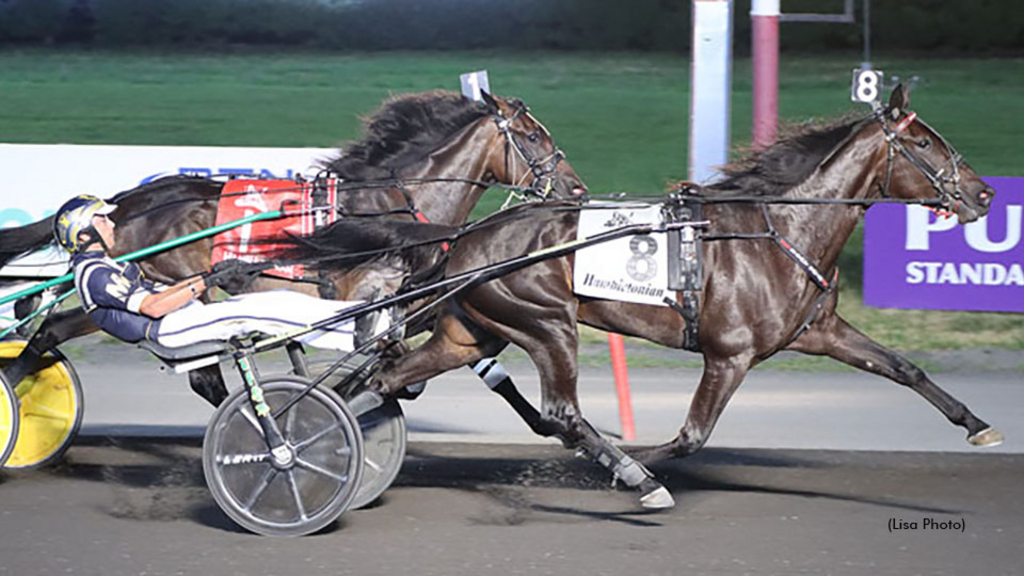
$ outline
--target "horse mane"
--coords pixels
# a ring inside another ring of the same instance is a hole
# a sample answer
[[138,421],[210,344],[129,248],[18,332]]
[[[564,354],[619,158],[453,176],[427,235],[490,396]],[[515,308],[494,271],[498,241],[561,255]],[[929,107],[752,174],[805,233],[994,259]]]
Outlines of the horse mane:
[[323,162],[323,166],[343,179],[354,181],[361,181],[394,177],[401,170],[439,147],[453,135],[478,119],[494,112],[486,104],[473,101],[451,91],[436,90],[427,92],[396,96],[387,100],[375,114],[365,120],[364,139],[344,146],[339,156]]
[[410,269],[415,270],[429,262],[441,243],[454,237],[460,228],[446,225],[399,220],[382,216],[374,217],[341,219],[306,236],[288,234],[285,238],[256,239],[252,244],[271,244],[278,246],[268,255],[270,260],[283,263],[303,262],[309,267],[324,271],[344,271],[380,258],[397,255],[409,263]]
[[220,193],[223,183],[199,176],[186,174],[177,174],[159,178],[131,189],[119,192],[105,201],[116,205],[127,202],[141,202],[142,204],[134,206],[134,210],[146,210],[165,206],[170,202],[205,200],[219,198]]
[[781,135],[774,143],[763,149],[749,151],[737,160],[722,168],[725,178],[710,184],[705,189],[711,192],[757,196],[780,196],[809,177],[839,146],[852,137],[863,121],[863,117],[849,114],[823,125],[818,122],[809,122],[780,126]]

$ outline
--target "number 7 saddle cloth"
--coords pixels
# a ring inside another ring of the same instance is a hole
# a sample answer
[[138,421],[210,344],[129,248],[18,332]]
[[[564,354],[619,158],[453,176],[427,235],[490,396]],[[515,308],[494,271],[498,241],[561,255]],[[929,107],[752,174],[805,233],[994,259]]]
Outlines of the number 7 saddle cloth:
[[[228,181],[222,190],[217,213],[216,226],[257,214],[280,210],[294,212],[294,216],[252,222],[215,235],[210,265],[235,258],[247,262],[260,262],[266,260],[268,255],[282,246],[271,241],[286,234],[307,235],[321,227],[333,223],[336,217],[337,181],[333,179],[308,182],[275,179],[271,180],[237,179]],[[301,264],[273,268],[265,273],[293,280],[304,278],[306,272]]]

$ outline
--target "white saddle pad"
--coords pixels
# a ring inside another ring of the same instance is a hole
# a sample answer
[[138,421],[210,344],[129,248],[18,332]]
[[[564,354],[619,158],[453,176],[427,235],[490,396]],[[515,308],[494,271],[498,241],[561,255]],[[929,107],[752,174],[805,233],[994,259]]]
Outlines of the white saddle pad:
[[[668,279],[667,239],[664,233],[630,236],[606,242],[576,252],[574,271],[574,291],[577,295],[603,299],[664,306],[664,297],[675,298],[675,292],[667,289]],[[592,203],[591,206],[609,206],[609,208],[581,210],[577,237],[581,238],[632,224],[661,222],[661,204],[617,203]]]

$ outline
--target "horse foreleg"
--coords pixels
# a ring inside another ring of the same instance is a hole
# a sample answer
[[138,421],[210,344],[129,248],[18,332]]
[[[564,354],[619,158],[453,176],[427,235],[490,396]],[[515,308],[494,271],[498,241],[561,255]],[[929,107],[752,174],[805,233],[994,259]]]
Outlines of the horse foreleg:
[[926,373],[902,356],[871,339],[851,326],[837,315],[831,315],[816,323],[788,348],[811,354],[827,355],[839,361],[868,372],[883,376],[916,392],[938,409],[951,422],[966,429],[968,442],[977,446],[995,446],[1003,441],[1003,435],[977,417],[962,403],[943,390],[930,380]]
[[628,486],[638,489],[641,494],[640,500],[643,507],[653,509],[669,508],[675,505],[674,499],[666,488],[654,479],[653,474],[644,466],[626,454],[596,431],[586,419],[579,418],[577,430],[580,434],[578,445],[590,458],[612,472],[614,481],[621,480]]
[[651,463],[675,457],[684,457],[694,453],[704,446],[710,436],[719,417],[750,368],[750,358],[734,357],[721,358],[706,355],[703,375],[692,399],[685,423],[676,438],[669,442],[650,449],[638,452],[635,456],[644,463]]
[[41,367],[41,360],[46,353],[61,343],[76,337],[94,332],[98,329],[81,307],[70,310],[62,311],[51,314],[45,319],[19,356],[4,372],[9,382],[15,385],[27,375],[36,371]]

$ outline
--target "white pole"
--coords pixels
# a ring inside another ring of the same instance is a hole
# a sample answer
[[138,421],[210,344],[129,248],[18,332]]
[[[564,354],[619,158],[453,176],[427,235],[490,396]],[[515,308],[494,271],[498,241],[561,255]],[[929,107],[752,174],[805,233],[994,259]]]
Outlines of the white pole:
[[690,180],[700,183],[707,183],[717,176],[716,167],[726,164],[728,159],[730,117],[732,45],[732,0],[694,0],[693,9],[689,159]]

